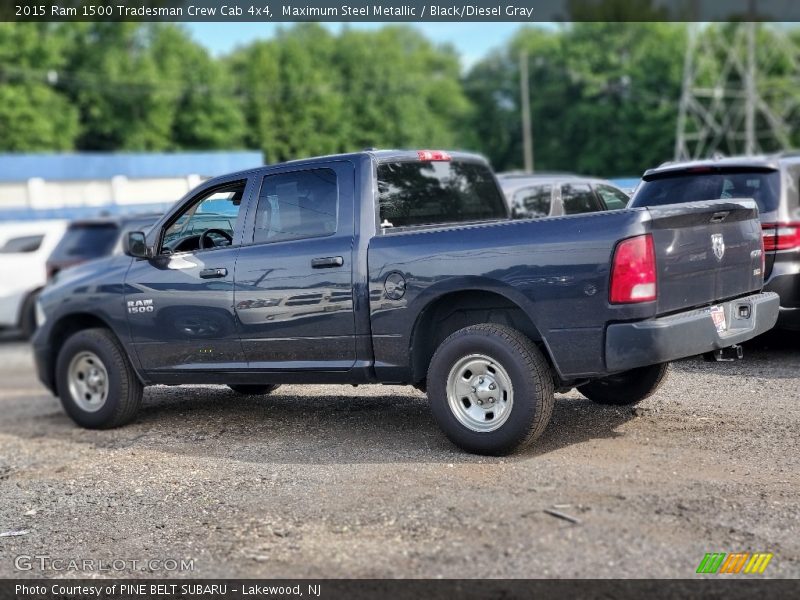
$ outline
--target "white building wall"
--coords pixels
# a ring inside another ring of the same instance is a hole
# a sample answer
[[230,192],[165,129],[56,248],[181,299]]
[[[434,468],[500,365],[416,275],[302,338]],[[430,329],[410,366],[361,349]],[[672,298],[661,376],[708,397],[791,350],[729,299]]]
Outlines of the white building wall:
[[36,178],[30,179],[24,182],[0,182],[0,209],[28,208],[39,209],[90,206],[100,207],[113,204],[128,205],[161,203],[175,201],[202,182],[204,178],[197,175],[191,175],[182,177],[130,179],[124,176],[116,176],[111,179],[74,181],[52,181]]

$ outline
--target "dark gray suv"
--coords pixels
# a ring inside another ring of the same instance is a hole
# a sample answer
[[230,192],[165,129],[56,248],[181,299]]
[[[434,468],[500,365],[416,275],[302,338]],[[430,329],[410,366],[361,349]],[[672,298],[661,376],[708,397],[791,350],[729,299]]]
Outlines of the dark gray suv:
[[797,189],[800,184],[800,153],[785,153],[773,155],[750,157],[733,157],[665,164],[646,171],[631,201],[630,207],[644,207],[714,199],[737,198],[753,198],[758,204],[762,226],[765,256],[765,291],[777,292],[780,297],[780,314],[777,329],[800,330],[800,194]]

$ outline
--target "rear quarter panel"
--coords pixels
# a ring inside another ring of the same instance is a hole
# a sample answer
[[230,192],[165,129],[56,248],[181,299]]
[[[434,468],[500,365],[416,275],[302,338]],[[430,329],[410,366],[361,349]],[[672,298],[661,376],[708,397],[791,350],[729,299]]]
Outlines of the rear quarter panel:
[[[369,250],[370,308],[376,368],[379,378],[400,381],[408,372],[411,340],[415,325],[422,311],[434,301],[449,293],[473,290],[483,290],[500,294],[523,309],[533,321],[559,374],[572,376],[603,371],[603,334],[606,321],[652,317],[655,311],[653,304],[616,306],[608,305],[608,280],[612,252],[618,240],[644,232],[644,211],[622,210],[548,219],[511,221],[437,229],[385,233],[371,240]],[[406,281],[406,295],[394,301],[386,294],[385,281],[393,273],[399,273]]]

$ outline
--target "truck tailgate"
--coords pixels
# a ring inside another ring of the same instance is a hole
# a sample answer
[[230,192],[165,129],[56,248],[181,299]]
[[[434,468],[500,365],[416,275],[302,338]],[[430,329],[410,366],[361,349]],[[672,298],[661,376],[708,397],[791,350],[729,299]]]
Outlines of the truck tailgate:
[[757,205],[751,200],[717,200],[649,207],[658,271],[658,288],[657,313],[661,315],[685,309],[713,304],[723,300],[760,290],[763,285],[761,250],[761,233]]

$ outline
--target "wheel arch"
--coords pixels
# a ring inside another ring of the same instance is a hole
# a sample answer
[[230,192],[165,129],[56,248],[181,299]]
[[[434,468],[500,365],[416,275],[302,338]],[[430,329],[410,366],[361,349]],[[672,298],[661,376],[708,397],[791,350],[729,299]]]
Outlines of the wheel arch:
[[56,372],[58,356],[66,341],[73,335],[83,330],[98,328],[104,329],[110,332],[123,350],[139,380],[144,384],[146,383],[136,367],[136,363],[117,332],[103,317],[93,313],[77,312],[60,316],[52,325],[47,337],[49,350],[48,373],[50,379],[53,383],[53,391],[58,395]]
[[412,383],[417,384],[425,379],[432,355],[441,342],[454,332],[468,326],[483,323],[492,323],[509,326],[520,331],[540,347],[546,359],[552,364],[552,358],[540,331],[519,298],[514,298],[515,290],[489,289],[482,287],[473,287],[465,289],[444,291],[426,299],[424,305],[418,313],[409,336],[409,352]]

